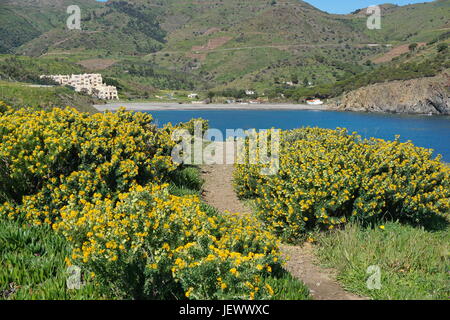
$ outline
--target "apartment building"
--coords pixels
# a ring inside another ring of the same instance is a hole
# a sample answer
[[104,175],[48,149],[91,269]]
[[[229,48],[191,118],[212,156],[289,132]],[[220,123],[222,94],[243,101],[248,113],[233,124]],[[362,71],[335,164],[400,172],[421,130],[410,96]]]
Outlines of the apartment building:
[[81,92],[98,97],[99,99],[110,100],[118,99],[118,94],[116,86],[110,86],[103,84],[103,80],[101,74],[73,74],[71,75],[43,75],[39,78],[48,78],[63,86],[67,85],[73,87],[76,92]]

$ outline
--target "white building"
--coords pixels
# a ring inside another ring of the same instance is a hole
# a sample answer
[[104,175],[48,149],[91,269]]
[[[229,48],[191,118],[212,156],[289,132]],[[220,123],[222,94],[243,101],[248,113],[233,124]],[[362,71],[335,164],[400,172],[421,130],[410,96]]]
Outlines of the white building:
[[118,99],[118,94],[116,86],[110,86],[103,84],[103,80],[101,74],[74,74],[70,75],[43,75],[39,78],[48,78],[63,86],[67,85],[73,87],[76,92],[82,92],[91,95],[93,95],[101,99],[109,100]]
[[246,95],[255,95],[255,91],[251,90],[247,90],[245,91]]
[[194,93],[191,94],[190,95],[189,93],[188,98],[192,99],[196,99],[200,96],[198,94]]
[[119,99],[118,95],[117,88],[114,86],[101,85],[101,86],[94,87],[93,92],[93,94],[99,98],[99,99],[110,100],[115,100]]

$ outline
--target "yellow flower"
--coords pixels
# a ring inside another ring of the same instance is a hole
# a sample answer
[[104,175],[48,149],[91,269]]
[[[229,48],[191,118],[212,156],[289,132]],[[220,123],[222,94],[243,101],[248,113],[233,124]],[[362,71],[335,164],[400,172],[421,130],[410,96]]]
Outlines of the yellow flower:
[[191,286],[188,290],[189,291],[186,291],[185,295],[188,299],[189,298],[194,290],[193,286],[192,288]]
[[274,294],[273,288],[268,284],[265,285],[270,295],[273,296]]

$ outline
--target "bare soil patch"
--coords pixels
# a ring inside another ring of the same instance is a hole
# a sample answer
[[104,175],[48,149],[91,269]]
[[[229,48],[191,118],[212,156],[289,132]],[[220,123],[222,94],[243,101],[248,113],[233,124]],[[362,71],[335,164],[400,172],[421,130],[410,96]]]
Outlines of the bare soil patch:
[[194,46],[192,47],[192,51],[196,52],[207,51],[213,50],[218,48],[230,41],[233,38],[231,37],[220,37],[218,38],[210,39],[206,45],[200,46]]
[[203,35],[207,36],[217,32],[221,31],[221,29],[216,27],[215,27],[208,29]]
[[93,70],[93,71],[106,69],[115,64],[118,61],[111,59],[91,59],[87,60],[83,60],[78,62],[77,64],[78,64],[89,70]]
[[187,54],[187,58],[188,57],[192,59],[196,59],[203,62],[207,58],[207,54],[205,53],[193,53],[191,52]]
[[[390,51],[383,55],[372,60],[374,63],[378,64],[392,61],[395,58],[400,56],[405,53],[409,52],[409,44],[405,44],[405,45],[398,46],[390,50]],[[426,45],[426,43],[418,43],[418,47],[420,47]]]

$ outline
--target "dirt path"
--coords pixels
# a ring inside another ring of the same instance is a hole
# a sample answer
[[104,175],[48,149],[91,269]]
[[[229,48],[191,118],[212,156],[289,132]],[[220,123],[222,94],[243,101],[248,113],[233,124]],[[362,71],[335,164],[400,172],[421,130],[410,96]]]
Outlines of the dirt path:
[[[303,246],[293,246],[283,245],[281,248],[284,255],[290,257],[288,262],[286,268],[291,274],[301,280],[309,287],[311,294],[315,300],[362,300],[365,299],[347,292],[335,281],[334,272],[331,270],[322,268],[317,265],[312,246],[308,243]],[[203,193],[204,200],[210,205],[216,208],[221,212],[227,212],[247,214],[251,214],[251,212],[238,198],[233,189],[232,182],[232,174],[234,169],[232,165],[206,165],[202,167],[202,177],[205,181]]]
[[286,269],[295,277],[303,281],[310,290],[312,297],[316,300],[367,300],[367,299],[345,291],[335,279],[335,271],[331,269],[326,269],[318,266],[317,259],[314,254],[312,244],[307,243],[302,246],[294,246],[282,245],[281,249],[284,254],[290,257],[290,259],[287,264]]
[[249,213],[249,210],[238,200],[237,196],[232,187],[232,179],[233,165],[210,165],[202,167],[202,176],[205,181],[203,189],[203,197],[206,202],[217,209],[221,212],[241,213],[244,214]]

